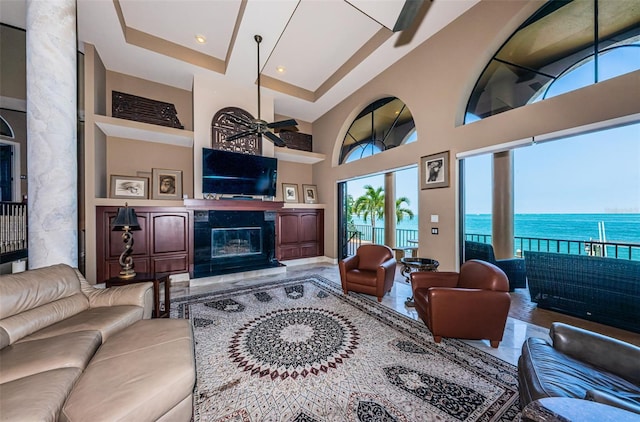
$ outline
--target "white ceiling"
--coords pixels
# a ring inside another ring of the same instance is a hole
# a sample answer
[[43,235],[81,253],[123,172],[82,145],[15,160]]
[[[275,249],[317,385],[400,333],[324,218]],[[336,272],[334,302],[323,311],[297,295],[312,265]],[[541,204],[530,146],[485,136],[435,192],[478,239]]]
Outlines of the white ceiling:
[[[415,25],[402,33],[392,33],[388,28],[393,27],[405,0],[77,0],[79,41],[94,44],[107,69],[189,90],[196,74],[206,73],[248,88],[255,86],[257,67],[255,33],[264,37],[260,47],[261,68],[264,89],[274,96],[274,113],[310,122],[315,120],[467,10],[480,0],[428,0]],[[0,21],[24,28],[26,0],[0,0]],[[204,35],[208,41],[204,44],[197,44],[194,35]],[[275,69],[283,65],[286,70],[281,74]],[[410,38],[408,43],[399,37]]]

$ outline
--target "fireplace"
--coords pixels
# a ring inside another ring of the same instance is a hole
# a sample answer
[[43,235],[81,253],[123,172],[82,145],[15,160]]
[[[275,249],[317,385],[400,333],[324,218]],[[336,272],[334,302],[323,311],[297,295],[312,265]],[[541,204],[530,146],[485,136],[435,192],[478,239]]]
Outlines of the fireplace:
[[239,211],[195,210],[194,215],[194,278],[277,267],[281,265],[275,258],[275,211]]
[[243,227],[241,228],[215,228],[211,229],[211,245],[212,259],[253,255],[262,253],[262,231],[261,227]]

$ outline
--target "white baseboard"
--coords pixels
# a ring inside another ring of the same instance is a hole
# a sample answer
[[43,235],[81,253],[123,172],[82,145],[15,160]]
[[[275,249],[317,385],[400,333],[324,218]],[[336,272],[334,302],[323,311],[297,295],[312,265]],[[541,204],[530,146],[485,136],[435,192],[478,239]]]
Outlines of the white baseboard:
[[288,267],[290,266],[293,267],[293,266],[306,265],[320,263],[327,263],[337,265],[338,260],[336,259],[325,256],[317,256],[319,257],[304,258],[291,260],[281,261],[280,262]]
[[271,275],[282,274],[286,273],[286,266],[282,266],[278,267],[242,272],[206,277],[191,279],[189,283],[189,287],[193,287],[211,284],[226,282],[242,280],[249,278]]

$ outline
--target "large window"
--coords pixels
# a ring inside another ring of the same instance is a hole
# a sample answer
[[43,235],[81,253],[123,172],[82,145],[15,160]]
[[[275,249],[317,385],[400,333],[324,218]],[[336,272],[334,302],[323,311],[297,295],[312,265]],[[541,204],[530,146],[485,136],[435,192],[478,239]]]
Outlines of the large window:
[[636,0],[616,0],[612,1],[598,0],[551,0],[521,26],[494,56],[478,80],[469,100],[464,123],[468,123],[589,85],[640,69],[640,3]]
[[346,163],[377,154],[399,145],[414,142],[417,138],[413,118],[407,106],[401,101],[394,97],[386,97],[370,104],[361,111],[351,125],[344,138],[340,156],[340,164]]

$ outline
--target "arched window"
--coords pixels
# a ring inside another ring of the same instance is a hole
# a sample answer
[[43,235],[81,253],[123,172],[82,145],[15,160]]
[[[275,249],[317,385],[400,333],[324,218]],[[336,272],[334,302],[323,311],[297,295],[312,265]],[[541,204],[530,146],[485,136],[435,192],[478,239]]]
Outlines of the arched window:
[[0,117],[0,135],[8,138],[12,138],[13,140],[14,136],[15,138],[13,130],[7,121],[1,116]]
[[340,164],[351,162],[366,157],[380,153],[388,149],[417,140],[417,135],[412,115],[408,108],[402,101],[395,97],[386,97],[371,103],[360,112],[351,125],[344,138],[340,156]]
[[465,116],[465,124],[531,103],[555,96],[640,69],[640,3],[636,0],[617,0],[613,1],[597,0],[552,0],[547,2],[513,34],[492,59],[478,80],[469,100]]

